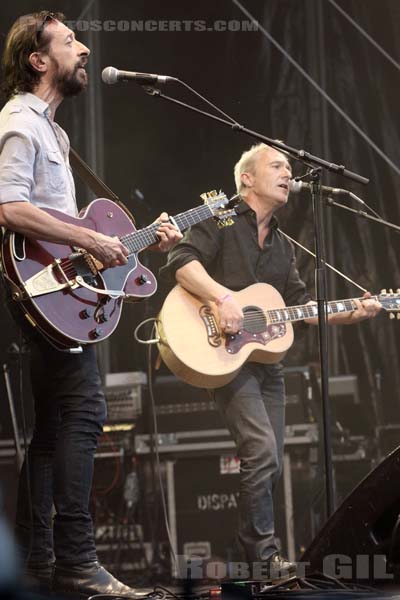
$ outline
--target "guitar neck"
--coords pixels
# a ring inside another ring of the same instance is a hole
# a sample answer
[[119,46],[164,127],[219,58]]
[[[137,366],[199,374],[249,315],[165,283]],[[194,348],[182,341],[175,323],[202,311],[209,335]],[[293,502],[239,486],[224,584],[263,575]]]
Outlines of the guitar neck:
[[[316,304],[312,305],[304,305],[287,307],[276,309],[267,310],[266,315],[270,323],[293,322],[315,317],[318,317],[318,308]],[[326,306],[326,311],[328,315],[333,314],[342,314],[351,312],[356,309],[355,299],[344,299],[346,300],[329,301]],[[375,296],[371,298],[376,300],[379,299]],[[363,298],[359,298],[360,302]]]
[[[159,239],[156,232],[160,224],[155,223],[120,238],[121,242],[129,249],[130,254],[136,253],[156,243],[158,243]],[[180,231],[184,231],[191,226],[203,221],[213,216],[213,212],[210,207],[205,204],[180,213],[171,219],[174,224],[176,224]]]

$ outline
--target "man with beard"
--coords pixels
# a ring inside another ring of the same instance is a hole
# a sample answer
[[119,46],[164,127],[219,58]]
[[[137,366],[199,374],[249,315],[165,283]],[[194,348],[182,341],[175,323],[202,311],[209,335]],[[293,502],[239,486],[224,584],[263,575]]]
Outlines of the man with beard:
[[[79,354],[57,351],[43,339],[34,338],[31,342],[31,377],[36,419],[34,433],[20,477],[16,521],[16,533],[28,574],[41,584],[48,585],[51,580],[55,592],[74,592],[88,595],[99,594],[132,595],[134,591],[117,580],[100,565],[97,558],[89,506],[95,448],[107,413],[93,346],[86,347]],[[69,138],[54,120],[56,109],[65,97],[73,96],[85,89],[87,82],[86,66],[90,50],[75,39],[75,35],[63,22],[63,15],[43,11],[22,17],[15,22],[7,37],[3,58],[3,92],[7,102],[0,114],[0,225],[31,238],[84,248],[108,268],[127,263],[128,250],[119,240],[94,231],[58,220],[41,209],[51,207],[75,217],[77,213],[74,183],[69,163]],[[158,233],[160,250],[166,251],[183,236],[167,221],[168,215],[162,213]],[[30,491],[26,482],[29,473]]]

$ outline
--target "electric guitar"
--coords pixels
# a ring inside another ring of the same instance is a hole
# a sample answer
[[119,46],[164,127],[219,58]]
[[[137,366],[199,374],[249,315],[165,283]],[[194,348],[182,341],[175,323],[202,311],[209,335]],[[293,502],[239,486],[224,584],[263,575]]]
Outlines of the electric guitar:
[[[177,284],[168,295],[157,318],[158,346],[160,354],[166,365],[178,378],[195,387],[210,388],[221,387],[232,380],[246,361],[270,364],[280,361],[292,344],[294,338],[292,322],[317,316],[317,305],[286,306],[280,293],[271,285],[263,283],[256,283],[238,292],[232,292],[242,308],[244,315],[243,329],[235,334],[227,334],[220,330],[215,303],[204,302]],[[394,313],[400,311],[400,291],[387,293],[383,290],[381,294],[373,297],[394,317]],[[352,312],[356,307],[354,299],[327,302],[327,314]]]
[[[61,349],[74,348],[106,339],[115,329],[119,321],[124,300],[137,301],[153,295],[157,288],[157,281],[151,271],[142,265],[137,257],[139,252],[158,242],[157,232],[158,224],[152,224],[137,231],[132,218],[125,207],[107,199],[96,199],[75,218],[52,209],[45,209],[48,213],[62,221],[91,229],[110,236],[117,236],[129,250],[128,264],[107,269],[87,251],[69,246],[29,239],[20,234],[7,230],[3,236],[1,247],[1,268],[4,280],[9,287],[12,296],[29,322],[56,347]],[[170,218],[181,231],[213,216],[220,226],[232,225],[238,198],[228,200],[223,193],[210,192],[202,195],[204,204]]]

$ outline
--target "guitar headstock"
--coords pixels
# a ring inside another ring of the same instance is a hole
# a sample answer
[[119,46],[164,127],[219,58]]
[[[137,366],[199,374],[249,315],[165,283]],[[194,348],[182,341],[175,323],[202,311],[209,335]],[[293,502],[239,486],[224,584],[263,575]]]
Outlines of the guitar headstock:
[[213,213],[213,217],[217,222],[219,228],[230,226],[234,224],[232,217],[236,215],[235,207],[241,199],[236,195],[229,200],[221,190],[217,193],[214,189],[213,191],[203,193],[201,196],[204,202]]
[[397,289],[395,293],[392,288],[388,290],[382,289],[378,298],[379,301],[382,305],[383,309],[389,312],[389,317],[392,319],[396,318],[395,312],[397,314],[397,319],[400,319],[400,289]]

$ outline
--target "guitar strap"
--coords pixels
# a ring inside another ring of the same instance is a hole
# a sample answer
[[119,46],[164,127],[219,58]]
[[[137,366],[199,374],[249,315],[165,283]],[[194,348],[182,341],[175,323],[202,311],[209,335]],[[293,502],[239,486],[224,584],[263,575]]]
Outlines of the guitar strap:
[[72,168],[79,176],[83,182],[87,184],[97,197],[103,197],[113,201],[125,208],[117,195],[99,178],[89,166],[73,148],[70,148],[70,161]]

